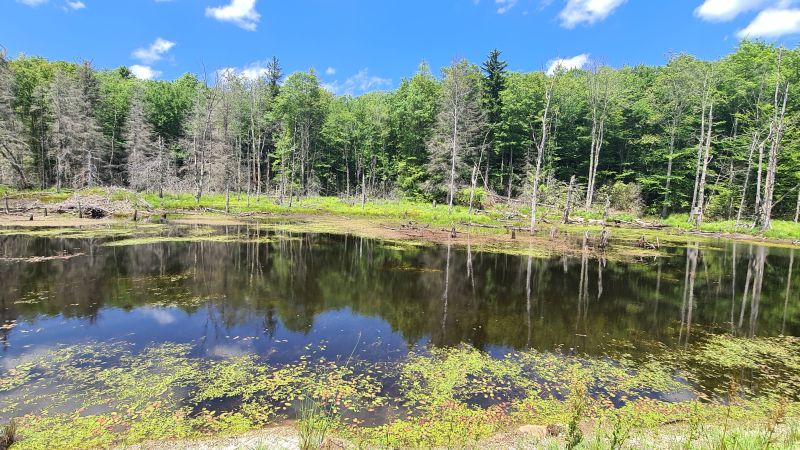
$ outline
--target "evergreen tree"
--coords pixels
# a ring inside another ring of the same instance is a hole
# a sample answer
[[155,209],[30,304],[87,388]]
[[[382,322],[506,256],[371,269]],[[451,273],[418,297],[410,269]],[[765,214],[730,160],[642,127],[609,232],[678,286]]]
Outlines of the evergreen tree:
[[[499,151],[502,147],[497,142],[498,129],[501,125],[501,115],[503,104],[501,95],[506,86],[506,74],[507,62],[500,60],[501,52],[497,49],[493,49],[481,67],[483,76],[481,104],[486,115],[487,131],[487,142],[491,151],[487,156],[487,162],[484,183],[488,188],[489,178],[489,172],[492,162],[490,155],[499,153],[501,166],[505,165],[504,160],[509,159],[513,164],[513,149],[509,149],[506,153]],[[504,176],[501,172],[500,177],[501,181]],[[513,168],[509,173],[513,173]]]

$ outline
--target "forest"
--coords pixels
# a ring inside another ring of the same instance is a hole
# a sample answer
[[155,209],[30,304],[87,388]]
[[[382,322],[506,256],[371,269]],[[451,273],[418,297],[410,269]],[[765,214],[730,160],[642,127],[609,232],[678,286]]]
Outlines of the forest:
[[336,96],[324,87],[313,69],[284,76],[277,57],[259,77],[228,70],[184,75],[174,81],[138,80],[126,67],[96,71],[89,62],[72,63],[25,55],[0,57],[0,184],[22,189],[77,189],[96,186],[118,186],[138,191],[192,193],[197,202],[211,192],[291,205],[294,200],[310,196],[337,196],[363,202],[375,198],[399,198],[480,208],[503,202],[529,216],[532,228],[542,206],[627,210],[639,215],[667,217],[674,213],[686,214],[695,227],[705,220],[734,220],[740,226],[767,229],[772,218],[798,221],[800,214],[800,152],[796,122],[800,116],[800,102],[793,91],[800,81],[800,52],[757,41],[743,41],[731,55],[709,62],[684,53],[667,54],[665,65],[612,68],[595,62],[585,69],[514,72],[496,49],[479,65],[457,58],[438,75],[424,62],[394,90]]

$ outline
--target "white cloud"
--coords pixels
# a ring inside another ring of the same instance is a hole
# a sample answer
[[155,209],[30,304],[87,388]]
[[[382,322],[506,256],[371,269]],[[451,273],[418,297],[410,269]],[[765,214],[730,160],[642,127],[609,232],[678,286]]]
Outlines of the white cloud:
[[235,67],[227,67],[216,71],[217,77],[223,77],[229,74],[242,77],[249,80],[255,80],[268,75],[269,73],[268,64],[265,60],[264,62],[258,61],[239,68]]
[[211,17],[217,20],[222,21],[230,22],[246,30],[255,31],[261,15],[255,10],[256,0],[231,0],[230,4],[219,7],[208,7],[205,13],[207,17]]
[[149,80],[157,77],[161,75],[160,71],[155,70],[149,66],[141,65],[136,64],[129,67],[132,74],[137,78],[144,80]]
[[608,16],[617,8],[623,4],[627,0],[568,0],[564,9],[560,12],[561,26],[567,28],[574,28],[577,24],[585,23],[590,25],[596,22],[604,20]]
[[86,4],[79,0],[73,1],[67,0],[66,4],[68,8],[74,10],[78,10],[86,8]]
[[143,310],[144,314],[152,317],[158,324],[163,326],[168,325],[173,323],[177,320],[175,316],[170,312],[166,310],[159,309],[153,308],[147,308]]
[[546,73],[551,76],[559,70],[563,70],[568,71],[574,69],[580,69],[586,66],[589,62],[589,54],[583,53],[570,58],[557,58],[548,62],[548,67]]
[[253,351],[240,345],[230,344],[218,344],[208,350],[209,355],[222,358],[230,358],[237,357],[245,355],[252,353]]
[[742,39],[749,38],[777,38],[786,35],[796,34],[800,33],[800,9],[778,8],[772,8],[761,11],[748,26],[738,32],[737,36]]
[[175,43],[159,37],[147,48],[138,48],[132,53],[133,58],[137,59],[146,64],[151,64],[162,59],[164,54],[174,47]]
[[329,76],[335,75],[336,71],[336,69],[332,67],[328,67],[325,71],[325,74]]
[[35,7],[48,2],[48,0],[17,0],[18,3],[21,3],[26,5],[29,6]]
[[518,2],[518,0],[495,0],[495,2],[498,6],[497,13],[499,14],[503,14],[507,12],[513,8]]
[[706,21],[728,21],[733,19],[741,13],[757,9],[764,4],[768,3],[771,0],[705,0],[702,4],[695,9],[695,15]]
[[335,94],[340,95],[354,95],[381,88],[389,87],[393,84],[391,79],[374,76],[369,74],[368,68],[364,68],[352,76],[348,78],[341,84],[338,80],[331,83],[326,83],[321,86]]

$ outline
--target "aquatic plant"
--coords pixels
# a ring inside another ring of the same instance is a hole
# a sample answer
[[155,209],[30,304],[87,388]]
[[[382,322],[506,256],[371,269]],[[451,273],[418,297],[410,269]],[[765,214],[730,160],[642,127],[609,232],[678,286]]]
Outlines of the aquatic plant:
[[16,440],[17,426],[17,422],[13,419],[0,430],[0,450],[6,450],[14,444]]
[[300,403],[299,412],[298,430],[301,450],[317,450],[321,449],[328,435],[338,421],[333,412],[324,408],[317,402],[311,399],[307,399]]
[[566,448],[569,450],[576,448],[583,440],[583,433],[580,427],[581,421],[584,417],[588,402],[588,394],[586,381],[577,376],[572,382],[568,399],[568,405],[570,412],[570,419],[567,426],[566,435]]
[[[738,442],[771,442],[771,449],[799,441],[796,426],[800,411],[790,384],[783,405],[777,396],[735,397],[736,401],[672,402],[646,396],[648,388],[664,393],[677,392],[692,393],[689,385],[670,380],[674,365],[654,362],[659,359],[682,361],[666,348],[634,360],[628,357],[601,358],[524,350],[496,358],[468,346],[422,349],[390,364],[364,361],[345,355],[339,360],[326,360],[318,354],[322,347],[309,346],[297,361],[274,364],[253,354],[215,359],[197,357],[192,344],[159,344],[140,349],[123,341],[81,343],[33,353],[23,360],[9,360],[0,388],[1,419],[18,416],[15,448],[34,449],[53,447],[86,448],[133,444],[152,439],[182,439],[214,434],[235,434],[266,426],[285,418],[298,417],[298,430],[311,447],[329,436],[339,436],[364,447],[413,448],[480,446],[482,441],[519,424],[537,424],[563,433],[562,444],[574,448],[622,448],[681,436],[679,446],[694,448],[741,448]],[[728,369],[714,364],[703,365],[702,374],[711,378],[724,376]],[[366,424],[357,419],[358,412],[372,412],[388,420]],[[713,336],[698,344],[698,348],[716,348]],[[793,341],[774,339],[769,345],[793,347]],[[744,430],[744,424],[761,429],[757,436]],[[770,351],[790,355],[797,350],[783,348]],[[734,348],[751,348],[753,342],[742,343]],[[693,377],[690,365],[681,370]],[[588,423],[600,424],[593,432]]]

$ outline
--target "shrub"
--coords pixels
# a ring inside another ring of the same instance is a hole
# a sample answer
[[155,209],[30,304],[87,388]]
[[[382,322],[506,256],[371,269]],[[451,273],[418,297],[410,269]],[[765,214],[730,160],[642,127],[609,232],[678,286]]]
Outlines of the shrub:
[[738,208],[738,202],[735,201],[735,194],[731,191],[725,189],[711,196],[704,212],[705,218],[714,219],[724,219],[728,218],[729,212],[735,212],[734,208]]
[[305,400],[300,406],[299,434],[301,450],[318,450],[322,448],[328,434],[335,424],[336,420],[329,412],[324,409],[317,403],[311,400]]
[[643,204],[640,185],[635,183],[626,183],[619,181],[610,186],[605,186],[598,191],[597,199],[605,201],[606,194],[610,200],[610,207],[616,210],[629,212],[639,216],[643,210]]
[[[475,187],[472,202],[474,208],[482,209],[487,206],[486,201],[487,203],[488,196],[485,190],[481,187]],[[455,200],[456,204],[469,207],[470,202],[470,193],[474,190],[471,188],[463,188],[457,192]]]
[[15,420],[12,419],[9,423],[0,430],[0,450],[5,450],[9,448],[16,440],[16,431],[17,429]]

